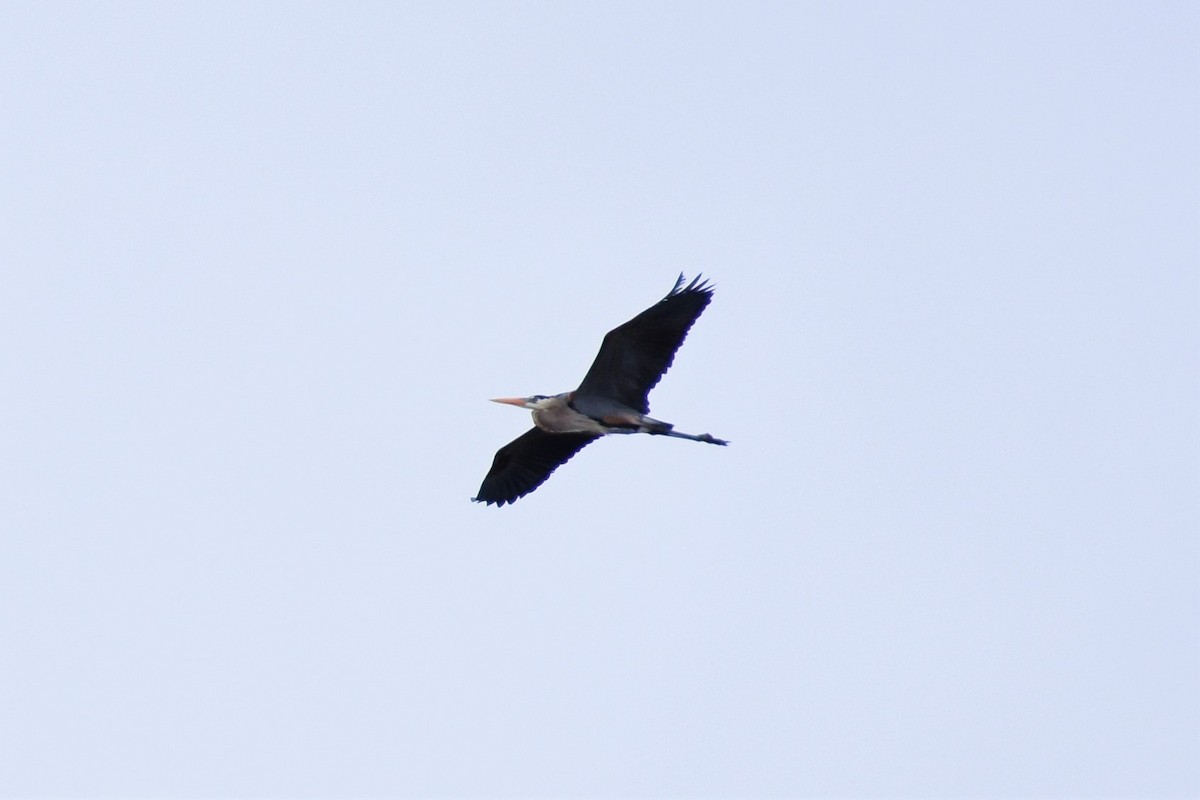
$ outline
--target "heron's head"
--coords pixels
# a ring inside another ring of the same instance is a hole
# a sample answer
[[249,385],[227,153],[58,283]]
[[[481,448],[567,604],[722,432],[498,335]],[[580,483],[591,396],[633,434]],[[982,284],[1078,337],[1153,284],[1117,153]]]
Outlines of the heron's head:
[[503,398],[492,399],[492,402],[507,404],[532,410],[536,410],[544,408],[557,399],[557,396],[534,395],[529,397]]

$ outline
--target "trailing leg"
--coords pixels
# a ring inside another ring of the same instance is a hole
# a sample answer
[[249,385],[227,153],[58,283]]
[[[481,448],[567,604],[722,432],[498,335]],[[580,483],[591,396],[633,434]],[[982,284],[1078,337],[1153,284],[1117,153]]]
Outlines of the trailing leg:
[[649,433],[669,436],[724,446],[728,444],[727,440],[718,439],[707,433],[696,435],[689,434],[672,430],[664,431],[649,431]]

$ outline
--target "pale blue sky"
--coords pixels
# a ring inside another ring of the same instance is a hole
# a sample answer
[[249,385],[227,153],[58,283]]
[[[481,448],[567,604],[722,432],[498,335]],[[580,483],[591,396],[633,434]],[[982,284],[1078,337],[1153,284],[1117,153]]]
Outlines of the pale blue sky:
[[[0,796],[156,797],[701,796],[869,797],[1197,796],[1200,784],[1200,8],[1194,3],[912,3],[801,4],[4,3],[0,24]],[[470,504],[496,449],[529,427],[528,414],[485,402],[488,397],[566,391],[580,380],[604,332],[663,296],[679,271],[709,275],[717,295],[651,400],[654,416],[732,440],[729,449],[640,436],[596,443],[513,508]]]

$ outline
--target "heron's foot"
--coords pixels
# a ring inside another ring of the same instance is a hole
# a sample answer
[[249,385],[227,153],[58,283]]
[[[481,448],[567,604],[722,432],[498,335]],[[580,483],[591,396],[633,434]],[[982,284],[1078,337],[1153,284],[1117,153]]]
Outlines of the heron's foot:
[[649,431],[649,433],[663,435],[695,441],[709,443],[723,446],[728,444],[727,440],[718,439],[707,433],[699,435],[685,433],[673,430],[668,430],[664,431]]

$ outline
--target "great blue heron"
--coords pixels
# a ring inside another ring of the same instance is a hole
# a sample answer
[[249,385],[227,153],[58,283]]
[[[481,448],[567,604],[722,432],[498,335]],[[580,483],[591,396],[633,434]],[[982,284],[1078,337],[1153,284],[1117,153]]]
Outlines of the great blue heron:
[[536,395],[523,398],[500,398],[492,401],[531,409],[534,427],[498,451],[474,501],[500,506],[511,503],[538,488],[552,472],[593,441],[607,434],[649,433],[721,445],[728,443],[709,434],[694,435],[675,431],[672,425],[649,417],[648,394],[671,365],[675,354],[692,326],[711,300],[713,289],[698,276],[685,287],[682,273],[669,293],[662,300],[607,334],[593,363],[577,390],[552,396]]

